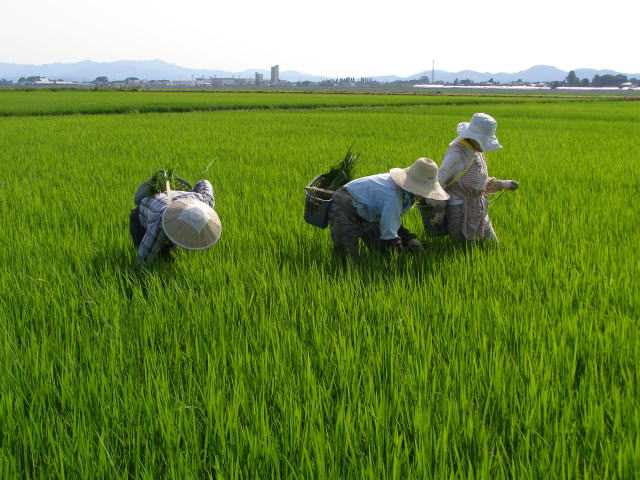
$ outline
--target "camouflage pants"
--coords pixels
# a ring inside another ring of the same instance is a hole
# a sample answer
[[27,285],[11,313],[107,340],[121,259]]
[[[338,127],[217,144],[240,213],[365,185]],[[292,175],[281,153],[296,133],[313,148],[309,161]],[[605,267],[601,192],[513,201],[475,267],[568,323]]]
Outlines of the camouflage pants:
[[[353,199],[349,194],[346,188],[342,187],[333,194],[333,200],[329,213],[330,236],[333,242],[335,250],[356,256],[358,255],[360,238],[369,249],[382,250],[383,246],[380,237],[380,224],[376,222],[370,222],[360,217],[352,203]],[[403,244],[417,237],[401,226],[398,232]]]

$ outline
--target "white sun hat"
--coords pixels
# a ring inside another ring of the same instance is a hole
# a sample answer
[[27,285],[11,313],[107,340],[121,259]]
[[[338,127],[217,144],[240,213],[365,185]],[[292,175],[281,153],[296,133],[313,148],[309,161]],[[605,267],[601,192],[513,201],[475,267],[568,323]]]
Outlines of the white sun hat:
[[462,122],[458,124],[457,129],[458,137],[450,143],[450,147],[466,138],[472,139],[478,142],[483,152],[488,152],[498,150],[502,147],[495,135],[497,124],[496,120],[492,117],[484,113],[475,113],[472,117],[470,122]]
[[437,164],[432,160],[428,158],[418,158],[409,168],[392,168],[389,172],[394,182],[401,188],[414,194],[434,200],[449,200],[449,194],[445,192],[437,180],[438,168]]
[[219,216],[207,203],[191,198],[179,198],[172,202],[165,211],[162,218],[162,227],[168,238],[178,246],[191,250],[200,250],[208,248],[218,240],[221,234],[221,222]]

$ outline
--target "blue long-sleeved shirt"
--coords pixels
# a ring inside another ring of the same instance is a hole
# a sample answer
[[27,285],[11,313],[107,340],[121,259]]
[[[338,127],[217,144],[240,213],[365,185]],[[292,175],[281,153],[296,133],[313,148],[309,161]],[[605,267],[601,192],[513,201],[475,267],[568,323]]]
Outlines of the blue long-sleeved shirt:
[[414,203],[414,195],[398,187],[388,172],[375,175],[359,178],[346,184],[345,187],[354,200],[353,204],[359,215],[367,221],[380,223],[380,238],[384,240],[397,238],[397,232],[401,225],[401,218]]

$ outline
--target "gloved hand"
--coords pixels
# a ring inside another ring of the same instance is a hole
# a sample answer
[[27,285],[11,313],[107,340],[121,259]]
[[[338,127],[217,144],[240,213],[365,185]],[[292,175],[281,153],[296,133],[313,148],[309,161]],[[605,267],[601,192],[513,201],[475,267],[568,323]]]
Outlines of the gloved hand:
[[422,246],[420,242],[416,239],[411,239],[404,245],[404,249],[410,253],[417,253],[421,251],[422,251]]
[[399,254],[404,253],[404,249],[402,245],[402,241],[400,237],[396,237],[395,239],[386,239],[388,240],[382,239],[380,241],[381,249],[386,252],[391,252],[395,251]]
[[519,186],[518,182],[513,180],[503,180],[502,179],[501,184],[503,190],[517,190]]

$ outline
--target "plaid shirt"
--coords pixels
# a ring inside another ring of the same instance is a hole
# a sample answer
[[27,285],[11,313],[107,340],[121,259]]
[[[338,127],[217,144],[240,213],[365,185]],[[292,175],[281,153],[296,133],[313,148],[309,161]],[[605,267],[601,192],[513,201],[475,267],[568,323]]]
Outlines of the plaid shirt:
[[[139,204],[139,216],[141,224],[146,231],[138,250],[137,263],[140,264],[153,259],[159,254],[163,247],[171,242],[166,235],[162,227],[162,219],[164,212],[169,204],[169,199],[165,191],[146,198]],[[206,180],[201,180],[195,184],[191,192],[179,191],[172,191],[172,199],[189,198],[201,201],[214,208],[215,204],[213,192],[213,188],[210,182]]]

